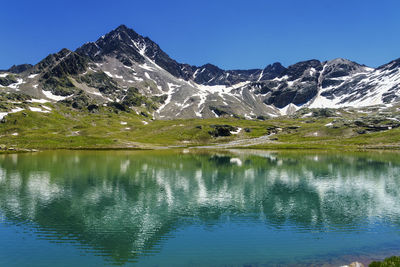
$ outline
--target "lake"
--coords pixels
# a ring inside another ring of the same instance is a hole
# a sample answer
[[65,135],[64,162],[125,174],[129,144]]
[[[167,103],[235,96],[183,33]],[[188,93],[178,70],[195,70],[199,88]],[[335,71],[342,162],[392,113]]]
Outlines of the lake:
[[222,152],[199,151],[193,152],[183,151],[64,151],[0,155],[0,266],[91,266],[112,265],[145,266],[303,266],[328,264],[336,267],[357,260],[366,262],[400,253],[400,155],[395,153],[340,153],[244,151],[235,150]]

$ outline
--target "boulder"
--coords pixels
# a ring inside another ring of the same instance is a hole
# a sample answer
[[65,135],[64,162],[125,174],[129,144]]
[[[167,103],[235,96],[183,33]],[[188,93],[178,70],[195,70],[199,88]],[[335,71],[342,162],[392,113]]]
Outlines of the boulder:
[[350,264],[349,267],[366,267],[361,263],[358,262],[354,262]]
[[236,131],[238,130],[237,127],[236,127],[229,125],[212,125],[209,127],[214,128],[213,130],[208,132],[208,133],[214,137],[223,137],[230,136],[232,135],[231,131]]

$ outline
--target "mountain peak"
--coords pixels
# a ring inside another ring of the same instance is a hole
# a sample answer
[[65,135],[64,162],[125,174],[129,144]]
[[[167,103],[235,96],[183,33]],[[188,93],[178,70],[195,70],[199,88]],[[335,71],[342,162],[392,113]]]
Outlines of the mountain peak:
[[377,69],[381,70],[383,69],[388,70],[392,70],[397,68],[400,67],[400,58],[397,59],[392,61],[388,63],[378,67]]
[[365,72],[367,68],[364,66],[350,60],[342,58],[338,58],[331,60],[327,61],[324,67],[324,78],[328,78],[329,79],[342,77],[357,73]]
[[346,65],[354,65],[361,66],[361,65],[357,63],[347,59],[343,58],[335,58],[335,59],[327,61],[326,63],[330,65],[337,65],[341,64]]
[[210,63],[207,63],[203,65],[199,68],[205,68],[211,71],[222,71],[219,67]]
[[9,72],[19,74],[17,73],[21,73],[32,68],[34,66],[30,64],[21,64],[19,65],[14,65],[7,70]]
[[263,71],[263,75],[261,76],[260,80],[267,80],[275,78],[281,76],[286,70],[286,69],[280,62],[276,62],[274,63],[269,65],[265,67]]
[[57,54],[59,54],[63,56],[67,55],[67,54],[72,52],[72,51],[66,48],[62,48]]
[[144,62],[144,57],[140,53],[137,44],[143,40],[144,38],[131,29],[124,25],[120,25],[115,29],[100,38],[95,42],[88,43],[77,49],[76,52],[82,55],[84,55],[95,61],[102,61],[105,56],[110,56],[118,58],[122,62],[126,65],[131,65],[133,60],[137,62],[142,63]]
[[140,35],[132,29],[123,24],[122,24],[107,34],[105,35],[111,35],[111,36],[116,33],[125,34],[126,34],[132,38],[137,38],[139,37],[144,38],[144,37]]
[[122,24],[118,26],[115,30],[124,31],[128,30],[129,29],[126,25]]
[[[118,34],[121,39],[119,40],[125,41],[131,39],[144,38],[133,30],[133,29],[127,27],[126,25],[122,24],[116,28],[107,34],[106,33],[105,37],[110,36],[115,36],[115,34]],[[128,37],[129,35],[129,39],[124,38],[123,36],[125,33]],[[122,37],[121,35],[122,33]]]

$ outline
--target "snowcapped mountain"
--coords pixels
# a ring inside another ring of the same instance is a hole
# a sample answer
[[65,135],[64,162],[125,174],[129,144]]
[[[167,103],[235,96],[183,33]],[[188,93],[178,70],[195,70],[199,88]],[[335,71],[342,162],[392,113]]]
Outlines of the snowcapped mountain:
[[63,101],[77,108],[87,107],[91,105],[118,105],[122,108],[139,111],[141,106],[151,107],[151,111],[156,119],[185,118],[206,118],[224,116],[241,116],[247,118],[254,118],[262,116],[276,116],[289,114],[302,107],[318,108],[357,107],[376,105],[389,105],[400,100],[400,59],[394,61],[375,69],[344,59],[337,59],[323,62],[312,60],[297,63],[286,68],[279,63],[268,65],[263,69],[241,70],[223,70],[211,64],[207,64],[200,67],[179,63],[172,59],[153,41],[141,35],[123,25],[93,42],[86,43],[75,51],[64,49],[57,53],[50,55],[34,66],[27,64],[13,67],[6,71],[0,72],[0,88],[7,91],[24,93],[40,100]]

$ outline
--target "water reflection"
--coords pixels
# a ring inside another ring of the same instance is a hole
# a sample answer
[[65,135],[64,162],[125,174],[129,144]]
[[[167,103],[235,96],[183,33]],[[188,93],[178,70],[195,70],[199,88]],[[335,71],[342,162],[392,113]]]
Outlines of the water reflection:
[[34,155],[9,155],[0,158],[0,214],[8,222],[17,224],[24,223],[37,232],[39,237],[51,240],[75,241],[117,263],[136,260],[141,256],[159,252],[161,240],[168,239],[175,229],[180,229],[187,225],[202,224],[210,225],[217,224],[223,216],[263,222],[266,227],[277,229],[286,225],[292,226],[294,231],[304,232],[311,231],[323,232],[332,231],[347,233],[353,231],[367,231],[369,225],[379,221],[400,226],[400,160],[397,155],[283,154],[256,151],[250,152],[233,151],[229,153],[210,154],[204,153],[133,152],[72,152],[42,153]]

